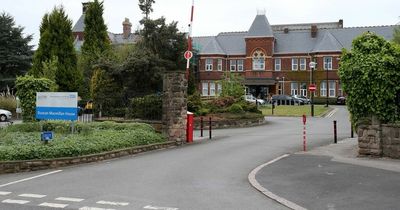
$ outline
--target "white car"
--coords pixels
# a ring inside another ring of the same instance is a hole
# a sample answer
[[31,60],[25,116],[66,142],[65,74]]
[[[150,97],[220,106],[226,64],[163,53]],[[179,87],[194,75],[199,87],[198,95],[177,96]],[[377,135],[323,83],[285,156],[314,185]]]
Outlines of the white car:
[[10,111],[2,109],[0,109],[0,122],[3,122],[11,119],[12,115],[12,113]]
[[245,95],[245,100],[252,103],[256,103],[256,101],[258,105],[265,104],[265,100],[261,99],[258,99],[256,98],[252,95]]

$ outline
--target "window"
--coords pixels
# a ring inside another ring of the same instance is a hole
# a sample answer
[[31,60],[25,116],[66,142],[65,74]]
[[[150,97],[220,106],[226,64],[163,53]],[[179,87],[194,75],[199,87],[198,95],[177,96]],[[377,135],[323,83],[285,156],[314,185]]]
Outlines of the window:
[[239,71],[243,71],[244,70],[243,65],[244,61],[242,60],[237,60],[237,70]]
[[223,84],[219,83],[217,85],[217,94],[219,97],[222,93],[222,85]]
[[300,58],[300,70],[306,70],[306,58]]
[[275,61],[275,71],[280,71],[281,69],[281,59],[280,58],[276,58]]
[[338,89],[338,96],[343,96],[343,92],[341,83],[340,82],[339,80]]
[[215,86],[216,88],[216,86],[214,82],[210,82],[209,84],[210,90],[210,96],[215,96],[216,92]]
[[291,85],[291,95],[298,95],[298,83],[296,82],[292,82]]
[[222,59],[218,59],[218,63],[217,68],[218,71],[222,71]]
[[335,81],[329,81],[329,97],[333,97],[337,96],[335,94],[336,89],[336,85]]
[[297,71],[298,69],[298,59],[296,58],[292,58],[292,71]]
[[282,95],[283,94],[282,91],[282,86],[280,82],[278,85],[278,95]]
[[230,60],[230,71],[236,71],[236,60]]
[[260,50],[256,50],[258,51],[254,52],[253,57],[253,70],[265,70],[265,57],[264,53]]
[[208,92],[208,82],[203,82],[202,85],[202,96],[208,96],[209,95]]
[[324,70],[332,70],[332,57],[324,57]]
[[206,59],[206,69],[204,70],[208,71],[212,71],[213,69],[213,59]]
[[326,81],[322,81],[320,85],[320,96],[322,97],[327,95],[327,90]]
[[307,96],[307,84],[305,83],[301,83],[300,88],[300,95],[303,96]]

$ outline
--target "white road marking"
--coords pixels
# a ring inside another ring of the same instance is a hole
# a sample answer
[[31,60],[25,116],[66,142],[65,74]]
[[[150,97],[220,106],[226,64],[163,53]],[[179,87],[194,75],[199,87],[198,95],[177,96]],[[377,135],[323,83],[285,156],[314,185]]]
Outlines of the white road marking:
[[79,208],[79,210],[116,210],[114,209],[106,209],[102,208],[90,207],[84,206],[86,207]]
[[331,118],[338,110],[339,109],[335,108],[325,117],[327,118]]
[[65,201],[76,202],[80,202],[84,200],[84,199],[77,198],[63,197],[59,197],[54,200]]
[[143,209],[158,210],[178,210],[178,208],[165,207],[161,207],[148,205],[142,208],[145,208]]
[[34,194],[21,194],[17,196],[23,197],[36,198],[41,198],[46,197],[46,195]]
[[5,199],[7,200],[3,200],[2,203],[18,204],[25,204],[31,202],[29,201],[23,200],[19,200]]
[[0,189],[2,187],[8,186],[14,184],[16,184],[22,182],[27,181],[38,178],[49,175],[63,171],[61,170],[57,170],[55,171],[54,171],[43,174],[31,177],[23,179],[8,183],[0,185]]
[[56,208],[64,208],[68,206],[68,204],[64,204],[52,203],[45,203],[47,202],[39,204],[39,206],[42,206]]
[[0,195],[6,195],[11,194],[11,192],[0,191]]
[[122,206],[126,206],[130,204],[127,202],[120,202],[104,201],[99,201],[95,203],[100,204],[109,205]]

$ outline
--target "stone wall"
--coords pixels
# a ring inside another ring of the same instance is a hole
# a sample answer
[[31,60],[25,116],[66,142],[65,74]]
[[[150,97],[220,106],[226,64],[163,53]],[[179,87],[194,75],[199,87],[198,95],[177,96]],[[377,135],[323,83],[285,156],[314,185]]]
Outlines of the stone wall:
[[162,126],[163,134],[171,141],[176,141],[177,144],[182,144],[186,139],[187,110],[187,82],[185,72],[179,71],[174,72],[165,72],[163,80],[163,105]]
[[388,124],[381,124],[374,122],[370,125],[362,125],[358,127],[359,155],[363,155],[395,158],[400,159],[400,125]]

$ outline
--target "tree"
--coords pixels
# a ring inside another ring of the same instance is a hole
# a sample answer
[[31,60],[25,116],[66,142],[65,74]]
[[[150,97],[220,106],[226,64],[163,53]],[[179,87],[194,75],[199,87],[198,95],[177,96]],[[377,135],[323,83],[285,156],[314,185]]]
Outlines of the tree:
[[142,12],[145,16],[145,20],[146,20],[150,19],[148,17],[151,12],[153,12],[152,5],[154,2],[155,4],[155,0],[139,0],[139,7]]
[[235,101],[239,101],[244,99],[245,88],[243,84],[243,78],[238,75],[227,72],[224,74],[224,78],[225,79],[221,80],[222,88],[221,96],[223,97],[227,97],[229,96],[234,97]]
[[393,37],[393,41],[398,44],[400,45],[400,26],[396,27],[394,30]]
[[32,68],[29,73],[35,77],[43,77],[44,75],[43,68],[44,70],[44,64],[57,61],[55,76],[55,81],[59,88],[59,91],[78,91],[82,79],[82,75],[77,68],[77,58],[73,43],[74,41],[72,33],[72,22],[65,13],[64,9],[62,7],[56,8],[49,14],[44,14],[40,28],[40,35],[39,46],[34,56]]
[[[15,80],[16,76],[22,75],[28,71],[31,66],[32,54],[33,56],[32,46],[28,44],[32,39],[32,35],[23,36],[23,32],[24,28],[19,26],[15,26],[15,22],[12,16],[5,13],[1,13],[0,16],[0,82],[0,88],[4,85],[12,85],[14,80]],[[9,83],[5,81],[11,81]]]
[[400,119],[399,108],[396,104],[396,94],[400,94],[400,86],[398,85],[400,80],[400,51],[399,47],[391,43],[371,32],[367,32],[353,40],[351,52],[344,50],[341,59],[341,64],[339,68],[339,75],[343,85],[343,90],[348,94],[347,101],[348,108],[351,114],[353,123],[357,123],[364,118],[375,117],[383,122],[394,122]]

